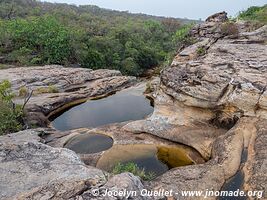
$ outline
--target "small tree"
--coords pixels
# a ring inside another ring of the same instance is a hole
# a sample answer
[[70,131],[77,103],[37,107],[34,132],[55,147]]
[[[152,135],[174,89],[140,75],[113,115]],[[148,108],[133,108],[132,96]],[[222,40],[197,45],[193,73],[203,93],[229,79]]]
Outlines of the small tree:
[[11,91],[11,85],[9,81],[5,80],[0,83],[0,123],[0,135],[18,131],[22,129],[22,125],[21,121],[22,117],[22,110],[20,107],[16,107],[12,100],[14,96],[14,95]]

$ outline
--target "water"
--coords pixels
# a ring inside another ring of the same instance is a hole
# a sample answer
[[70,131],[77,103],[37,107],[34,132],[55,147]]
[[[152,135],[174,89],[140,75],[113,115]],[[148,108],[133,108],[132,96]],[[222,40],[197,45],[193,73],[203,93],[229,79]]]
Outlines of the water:
[[[241,160],[241,166],[240,168],[235,175],[228,180],[224,185],[221,190],[222,191],[234,191],[232,192],[239,190],[237,189],[241,190],[243,189],[244,179],[244,174],[242,170],[242,165],[247,161],[248,151],[247,149],[244,149],[242,153]],[[217,199],[222,200],[245,200],[248,199],[244,196],[240,196],[234,197],[228,196],[226,197],[220,197]]]
[[92,133],[84,133],[86,134],[82,134],[71,139],[64,147],[72,150],[77,153],[84,154],[90,154],[99,152],[104,151],[112,147],[113,145],[113,139],[105,135]]
[[194,164],[194,163],[188,155],[188,152],[183,147],[175,146],[161,146],[141,144],[130,144],[128,145],[117,145],[113,146],[110,150],[106,151],[97,163],[97,168],[107,171],[112,172],[112,170],[118,163],[125,164],[133,162],[141,169],[144,169],[146,173],[152,173],[156,176],[161,175],[170,169],[176,167]]
[[143,94],[143,88],[138,87],[134,87],[119,92],[111,96],[102,99],[94,100],[90,100],[84,103],[74,107],[68,110],[59,116],[55,118],[52,122],[52,126],[58,130],[63,131],[86,127],[97,127],[103,125],[114,123],[122,122],[132,120],[139,120],[144,118],[153,112],[153,108],[150,101]]

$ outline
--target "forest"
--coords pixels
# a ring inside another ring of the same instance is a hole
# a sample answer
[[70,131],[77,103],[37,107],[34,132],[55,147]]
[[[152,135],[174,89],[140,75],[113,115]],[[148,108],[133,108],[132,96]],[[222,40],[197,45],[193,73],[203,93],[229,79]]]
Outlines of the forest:
[[178,41],[192,23],[197,22],[184,19],[157,17],[141,14],[133,14],[126,12],[115,11],[106,9],[102,9],[96,6],[79,6],[64,4],[56,4],[41,2],[34,0],[2,0],[0,4],[0,63],[10,64],[18,66],[57,64],[67,66],[79,66],[94,69],[104,68],[120,70],[123,74],[139,76],[149,69],[164,66],[171,60],[177,48]]

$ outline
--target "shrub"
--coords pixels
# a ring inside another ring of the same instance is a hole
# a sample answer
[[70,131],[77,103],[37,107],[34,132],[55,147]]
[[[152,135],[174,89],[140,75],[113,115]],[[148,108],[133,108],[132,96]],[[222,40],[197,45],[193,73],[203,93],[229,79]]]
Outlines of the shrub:
[[21,121],[22,117],[22,111],[21,107],[13,105],[12,99],[14,96],[11,91],[11,86],[10,82],[5,80],[0,83],[0,131],[0,135],[7,134],[9,133],[18,131],[22,129],[22,125]]
[[200,56],[205,54],[206,52],[205,48],[201,46],[197,48],[197,54]]
[[177,30],[173,38],[174,42],[178,44],[179,47],[183,46],[187,46],[193,44],[195,42],[193,38],[191,37],[190,37],[189,33],[191,29],[193,26],[193,24],[187,24],[189,25],[185,25],[181,27],[181,28]]
[[54,18],[54,17],[48,16],[43,17],[26,19],[18,19],[14,20],[2,21],[0,25],[0,34],[2,29],[9,35],[0,40],[0,46],[7,46],[7,42],[11,41],[12,52],[9,56],[9,60],[12,62],[16,62],[23,65],[27,64],[36,63],[36,60],[41,63],[46,64],[61,64],[65,62],[70,58],[72,50],[71,45],[71,35],[67,28]]
[[27,91],[28,92],[26,87],[24,86],[20,88],[19,91],[19,95],[20,97],[25,96],[27,95]]
[[16,132],[22,129],[22,125],[19,121],[22,115],[22,113],[20,109],[16,109],[14,110],[11,105],[7,103],[0,100],[0,135],[7,134],[12,132]]
[[240,12],[238,16],[239,19],[248,20],[256,21],[261,23],[263,26],[263,24],[267,24],[267,5],[265,5],[261,7],[253,6],[249,8],[245,11]]
[[112,171],[113,174],[119,174],[125,172],[129,172],[135,175],[140,177],[141,179],[146,180],[151,180],[156,177],[154,173],[146,173],[144,169],[141,169],[137,166],[138,165],[132,162],[128,162],[130,163],[123,164],[119,163],[115,165]]
[[221,25],[221,31],[224,36],[232,36],[237,37],[239,33],[239,31],[237,25],[233,22],[229,22],[231,21],[227,22],[226,22]]
[[30,64],[31,56],[32,51],[31,50],[24,47],[21,48],[10,53],[7,59],[7,61],[14,63],[16,63],[22,65],[28,65]]

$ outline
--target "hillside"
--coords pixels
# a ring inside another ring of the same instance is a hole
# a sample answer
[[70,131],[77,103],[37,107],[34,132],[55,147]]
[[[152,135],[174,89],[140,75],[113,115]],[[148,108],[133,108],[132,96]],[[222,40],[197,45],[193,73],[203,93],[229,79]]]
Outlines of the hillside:
[[116,69],[121,71],[125,74],[132,75],[139,75],[148,69],[161,66],[170,61],[177,48],[176,33],[185,24],[193,21],[180,19],[159,17],[141,14],[134,14],[100,8],[96,6],[79,6],[64,4],[45,3],[34,0],[3,0],[0,4],[0,62],[5,64],[24,65],[60,64],[67,66],[80,66],[95,69],[101,68]]

